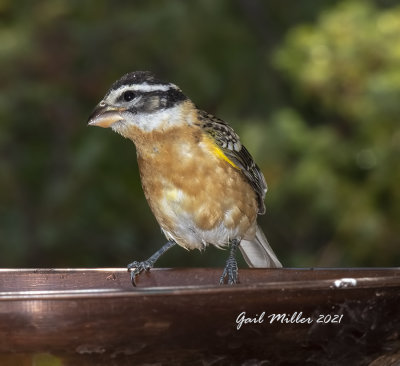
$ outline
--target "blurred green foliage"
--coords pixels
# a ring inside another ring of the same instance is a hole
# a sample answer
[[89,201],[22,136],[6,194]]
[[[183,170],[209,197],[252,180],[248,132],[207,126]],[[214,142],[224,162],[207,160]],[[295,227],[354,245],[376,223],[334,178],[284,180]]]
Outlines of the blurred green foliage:
[[[304,1],[288,4],[277,0],[266,2],[254,0],[185,2],[181,1],[74,1],[66,0],[22,1],[0,0],[0,267],[123,266],[133,260],[146,258],[165,242],[147,205],[141,189],[133,144],[110,131],[86,127],[87,117],[113,81],[128,71],[151,70],[166,80],[177,83],[196,104],[233,125],[265,174],[269,187],[266,199],[267,213],[258,220],[285,266],[391,266],[400,263],[400,172],[399,168],[400,134],[398,123],[400,112],[400,8],[395,1]],[[174,248],[160,260],[159,266],[222,266],[228,253],[211,248],[202,253]]]
[[[292,110],[277,114],[279,126],[287,125],[285,136],[294,138],[288,144],[296,162],[293,170],[280,180],[292,179],[290,185],[280,193],[287,210],[291,205],[291,195],[296,200],[299,196],[306,209],[299,211],[300,204],[294,208],[299,216],[302,212],[315,218],[310,226],[305,222],[298,235],[304,240],[316,243],[320,232],[325,231],[327,241],[321,251],[320,261],[325,264],[371,265],[398,264],[400,257],[399,239],[400,193],[399,185],[400,179],[400,131],[399,127],[400,103],[400,7],[379,11],[367,1],[340,3],[336,8],[322,13],[314,25],[298,26],[290,30],[283,45],[276,54],[275,62],[279,69],[286,73],[299,102],[313,110],[314,117]],[[323,230],[314,230],[316,224],[322,226]]]

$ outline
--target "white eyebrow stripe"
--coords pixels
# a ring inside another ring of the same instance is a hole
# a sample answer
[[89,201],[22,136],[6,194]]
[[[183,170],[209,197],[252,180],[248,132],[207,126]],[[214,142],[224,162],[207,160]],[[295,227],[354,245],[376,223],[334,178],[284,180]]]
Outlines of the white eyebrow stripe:
[[165,91],[167,91],[171,89],[179,89],[173,84],[162,85],[160,84],[150,84],[144,83],[142,84],[138,84],[128,85],[121,89],[122,88],[117,89],[121,92],[127,90],[131,90],[141,92]]

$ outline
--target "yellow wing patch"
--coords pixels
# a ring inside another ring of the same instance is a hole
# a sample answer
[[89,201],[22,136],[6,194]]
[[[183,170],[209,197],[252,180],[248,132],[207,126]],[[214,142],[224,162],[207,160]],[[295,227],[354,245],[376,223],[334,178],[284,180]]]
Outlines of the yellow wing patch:
[[205,137],[204,140],[207,146],[213,154],[214,155],[220,159],[224,160],[230,164],[230,165],[239,170],[241,169],[225,155],[223,151],[212,139],[213,138]]

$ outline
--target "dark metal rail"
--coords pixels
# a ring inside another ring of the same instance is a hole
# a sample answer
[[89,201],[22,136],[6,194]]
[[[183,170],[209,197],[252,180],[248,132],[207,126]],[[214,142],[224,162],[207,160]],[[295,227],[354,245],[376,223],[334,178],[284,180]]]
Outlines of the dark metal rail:
[[395,268],[367,269],[240,269],[240,284],[235,286],[218,286],[221,269],[155,269],[138,277],[136,289],[131,285],[129,275],[125,269],[105,269],[37,269],[0,270],[0,365],[32,364],[31,360],[42,356],[55,365],[134,365],[157,363],[176,365],[238,365],[242,364],[287,365],[342,365],[391,365],[388,360],[400,361],[400,270]]

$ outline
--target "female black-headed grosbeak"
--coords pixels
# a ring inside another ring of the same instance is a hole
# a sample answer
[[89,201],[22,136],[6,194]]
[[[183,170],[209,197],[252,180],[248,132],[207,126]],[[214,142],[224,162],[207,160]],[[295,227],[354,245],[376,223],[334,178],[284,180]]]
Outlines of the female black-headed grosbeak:
[[128,264],[133,284],[136,276],[144,270],[149,270],[164,251],[177,244],[187,249],[204,249],[209,243],[218,247],[230,246],[230,254],[219,283],[237,283],[238,274],[235,252],[238,246],[250,267],[282,267],[256,221],[257,214],[265,214],[264,199],[267,187],[264,177],[247,150],[241,143],[239,137],[230,126],[221,120],[197,108],[176,85],[158,80],[149,72],[137,71],[125,75],[114,83],[89,118],[89,125],[107,127],[132,140],[136,146],[138,162],[143,190],[150,206],[168,241],[162,248],[146,261]]

